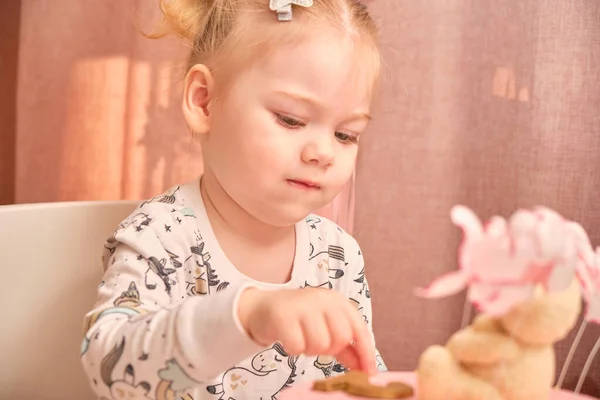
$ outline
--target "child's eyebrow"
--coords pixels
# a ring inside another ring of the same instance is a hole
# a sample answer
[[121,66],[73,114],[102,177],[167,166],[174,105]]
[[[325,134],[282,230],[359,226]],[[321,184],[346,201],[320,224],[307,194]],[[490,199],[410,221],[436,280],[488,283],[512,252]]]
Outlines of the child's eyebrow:
[[316,106],[321,108],[325,108],[325,104],[324,104],[319,100],[311,95],[305,94],[299,92],[287,91],[275,91],[275,94],[291,98],[298,101],[310,104],[308,105]]
[[[324,109],[328,108],[327,105],[322,102],[316,98],[312,96],[298,92],[286,91],[276,91],[275,94],[285,96],[301,102],[306,103],[312,106]],[[347,118],[347,121],[353,120],[364,119],[371,120],[372,118],[370,114],[361,112],[353,113]]]
[[366,113],[352,113],[347,120],[355,120],[362,119],[371,120],[372,118],[370,114]]

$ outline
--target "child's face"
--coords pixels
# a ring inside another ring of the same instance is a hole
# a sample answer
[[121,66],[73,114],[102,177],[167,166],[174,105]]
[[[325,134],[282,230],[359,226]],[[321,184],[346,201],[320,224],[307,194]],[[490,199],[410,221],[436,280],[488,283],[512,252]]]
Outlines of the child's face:
[[253,67],[238,75],[228,91],[218,99],[212,111],[211,129],[205,141],[206,165],[232,199],[254,217],[264,222],[279,226],[293,223],[330,202],[338,193],[352,175],[358,150],[357,140],[368,124],[374,73],[356,44],[333,29],[296,45],[276,49]]

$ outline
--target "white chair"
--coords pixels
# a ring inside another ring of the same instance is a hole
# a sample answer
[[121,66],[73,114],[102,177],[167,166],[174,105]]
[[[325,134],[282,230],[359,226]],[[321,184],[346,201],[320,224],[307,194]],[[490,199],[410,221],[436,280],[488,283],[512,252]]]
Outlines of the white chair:
[[101,256],[104,241],[122,220],[132,212],[138,202],[132,201],[109,202],[73,202],[0,206],[0,305],[2,312],[0,318],[0,399],[19,399],[52,400],[63,399],[84,400],[96,398],[90,388],[79,359],[84,314],[93,304],[97,287],[102,277]]

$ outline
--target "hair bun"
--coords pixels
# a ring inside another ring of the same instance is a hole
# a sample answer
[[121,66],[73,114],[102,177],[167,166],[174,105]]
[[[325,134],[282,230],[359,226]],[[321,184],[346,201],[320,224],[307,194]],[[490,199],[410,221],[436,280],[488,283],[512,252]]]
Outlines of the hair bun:
[[163,15],[163,19],[152,33],[145,35],[150,38],[159,38],[171,34],[175,34],[188,40],[193,41],[197,35],[197,30],[198,24],[202,17],[206,12],[213,0],[159,0],[159,8]]

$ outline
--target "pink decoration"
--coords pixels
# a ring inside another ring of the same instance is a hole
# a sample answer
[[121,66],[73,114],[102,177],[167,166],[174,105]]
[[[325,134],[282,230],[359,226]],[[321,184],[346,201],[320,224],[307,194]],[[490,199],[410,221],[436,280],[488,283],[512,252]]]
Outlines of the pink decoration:
[[565,219],[554,211],[544,207],[537,207],[531,210],[517,210],[507,222],[503,217],[494,216],[484,225],[471,209],[458,205],[451,210],[452,222],[463,230],[463,240],[459,249],[459,270],[447,274],[437,279],[426,289],[417,289],[417,295],[429,298],[437,298],[455,294],[468,288],[467,297],[479,310],[493,316],[500,316],[506,313],[515,305],[532,297],[535,285],[541,284],[550,292],[561,291],[567,288],[574,276],[582,276],[588,281],[588,287],[596,287],[599,295],[591,309],[600,316],[600,274],[595,266],[590,273],[590,266],[597,264],[586,233],[580,225]]
[[600,324],[600,248],[596,249],[596,252],[593,251],[586,234],[585,237],[587,241],[585,246],[582,245],[582,250],[580,254],[580,266],[577,270],[577,276],[581,285],[583,294],[586,304],[586,308],[585,319],[589,322]]
[[[537,207],[531,210],[517,210],[508,221],[498,216],[492,217],[484,227],[473,211],[460,205],[453,208],[451,214],[453,223],[463,229],[463,240],[459,250],[459,270],[447,274],[437,279],[426,289],[417,289],[416,294],[423,297],[436,298],[451,295],[467,289],[467,299],[481,311],[493,317],[502,317],[518,304],[532,298],[535,285],[541,285],[549,292],[564,291],[576,276],[586,304],[585,318],[570,349],[558,380],[559,389],[588,322],[600,324],[600,247],[594,250],[587,234],[580,224],[565,219],[554,211],[544,207]],[[600,349],[599,338],[588,357],[574,391],[579,392],[593,360]]]

